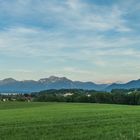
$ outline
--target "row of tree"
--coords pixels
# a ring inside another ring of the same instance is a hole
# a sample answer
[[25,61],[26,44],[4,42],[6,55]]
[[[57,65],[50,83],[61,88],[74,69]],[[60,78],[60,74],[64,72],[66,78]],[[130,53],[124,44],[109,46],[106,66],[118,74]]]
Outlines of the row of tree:
[[101,92],[93,90],[72,89],[71,89],[63,89],[59,90],[50,90],[42,91],[37,93],[27,94],[6,95],[0,95],[0,100],[3,101],[27,101],[46,102],[74,102],[93,103],[100,103],[117,104],[121,104],[136,105],[140,105],[140,89],[132,89],[128,90],[124,89],[119,89],[113,90],[110,92]]
[[136,89],[127,90],[121,89],[113,90],[110,92],[99,92],[92,90],[87,90],[68,89],[64,89],[60,90],[50,90],[44,91],[37,93],[32,93],[33,101],[46,102],[75,102],[92,103],[101,103],[118,104],[123,104],[136,105],[140,105],[140,91],[139,89],[135,90]]

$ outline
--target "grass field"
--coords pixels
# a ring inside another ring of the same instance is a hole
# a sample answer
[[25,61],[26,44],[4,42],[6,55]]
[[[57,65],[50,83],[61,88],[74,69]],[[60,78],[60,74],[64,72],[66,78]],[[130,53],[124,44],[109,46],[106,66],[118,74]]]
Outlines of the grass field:
[[140,139],[140,106],[111,105],[98,104],[66,103],[36,103],[14,102],[7,102],[3,103],[0,103],[0,140],[95,140],[136,140]]

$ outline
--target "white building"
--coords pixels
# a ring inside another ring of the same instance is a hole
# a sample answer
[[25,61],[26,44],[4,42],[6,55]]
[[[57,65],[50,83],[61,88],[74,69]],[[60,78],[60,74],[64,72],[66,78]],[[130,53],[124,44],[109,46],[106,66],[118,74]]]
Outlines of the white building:
[[66,93],[65,92],[64,97],[71,96],[74,94],[72,93]]

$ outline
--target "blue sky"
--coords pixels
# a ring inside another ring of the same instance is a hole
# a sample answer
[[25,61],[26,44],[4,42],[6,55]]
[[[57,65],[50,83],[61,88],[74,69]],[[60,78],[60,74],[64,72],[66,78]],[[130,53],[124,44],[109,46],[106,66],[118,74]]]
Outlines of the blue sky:
[[0,79],[11,77],[21,80],[28,79],[35,79],[35,80],[52,75],[61,76],[65,76],[73,80],[92,81],[100,83],[108,83],[118,81],[124,82],[133,79],[139,79],[140,77],[140,32],[140,0],[63,0],[0,0]]

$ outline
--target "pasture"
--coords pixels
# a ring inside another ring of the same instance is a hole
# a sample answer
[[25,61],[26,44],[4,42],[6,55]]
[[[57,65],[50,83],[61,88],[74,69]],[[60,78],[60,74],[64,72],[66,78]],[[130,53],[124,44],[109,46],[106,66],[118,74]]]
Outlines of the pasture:
[[23,102],[0,102],[0,140],[136,140],[140,139],[140,106],[115,105],[79,103],[52,103],[30,102],[31,103]]

